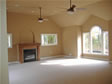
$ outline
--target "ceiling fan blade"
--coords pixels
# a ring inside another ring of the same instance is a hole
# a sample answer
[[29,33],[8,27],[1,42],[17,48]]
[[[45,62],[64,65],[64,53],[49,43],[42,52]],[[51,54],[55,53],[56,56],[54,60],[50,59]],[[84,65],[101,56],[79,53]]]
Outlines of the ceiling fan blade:
[[86,10],[86,8],[76,8],[76,10]]
[[48,19],[44,19],[44,21],[48,21]]

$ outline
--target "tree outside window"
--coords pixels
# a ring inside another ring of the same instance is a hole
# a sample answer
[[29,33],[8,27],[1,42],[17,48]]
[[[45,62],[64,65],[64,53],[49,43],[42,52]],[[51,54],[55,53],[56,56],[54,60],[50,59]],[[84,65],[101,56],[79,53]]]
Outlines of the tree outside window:
[[41,37],[41,42],[42,46],[55,45],[57,45],[57,34],[42,34]]
[[107,54],[108,56],[109,50],[109,43],[108,32],[104,32],[104,36],[103,34],[104,38],[104,54]]
[[92,41],[91,40],[92,44],[92,53],[102,53],[102,31],[100,27],[96,26],[92,28],[91,33],[91,39]]
[[90,47],[89,43],[90,45],[89,37],[90,39],[90,34],[88,33],[84,33],[83,35],[83,39],[84,43],[83,41],[84,49],[84,53],[89,53],[90,51]]

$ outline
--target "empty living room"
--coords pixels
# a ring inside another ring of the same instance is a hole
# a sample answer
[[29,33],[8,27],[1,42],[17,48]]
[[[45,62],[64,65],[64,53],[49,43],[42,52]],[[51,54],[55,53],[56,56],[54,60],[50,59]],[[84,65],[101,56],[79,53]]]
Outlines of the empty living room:
[[112,0],[0,0],[0,84],[112,84]]

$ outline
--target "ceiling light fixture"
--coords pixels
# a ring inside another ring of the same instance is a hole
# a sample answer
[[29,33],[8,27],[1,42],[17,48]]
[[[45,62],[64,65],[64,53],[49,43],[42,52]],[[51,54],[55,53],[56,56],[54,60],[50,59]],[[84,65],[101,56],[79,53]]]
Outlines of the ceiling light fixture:
[[72,5],[72,1],[70,0],[70,7],[71,8],[67,9],[68,14],[74,14],[74,13],[76,10],[76,5]]
[[39,10],[40,8],[40,17],[38,18],[38,22],[42,23],[43,21],[42,15],[41,11],[42,13],[41,9],[42,9],[40,6]]
[[40,18],[39,17],[38,22],[42,23],[43,22],[43,18]]

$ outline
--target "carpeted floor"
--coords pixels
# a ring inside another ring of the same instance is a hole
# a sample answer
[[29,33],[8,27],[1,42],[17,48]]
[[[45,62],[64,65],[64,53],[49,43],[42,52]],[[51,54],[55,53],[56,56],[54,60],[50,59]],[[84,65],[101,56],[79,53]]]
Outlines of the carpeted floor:
[[10,64],[9,67],[9,72],[10,84],[112,84],[112,65],[107,62],[103,61],[92,60],[86,59],[53,59],[49,60],[45,60],[38,62],[32,62],[21,64]]

